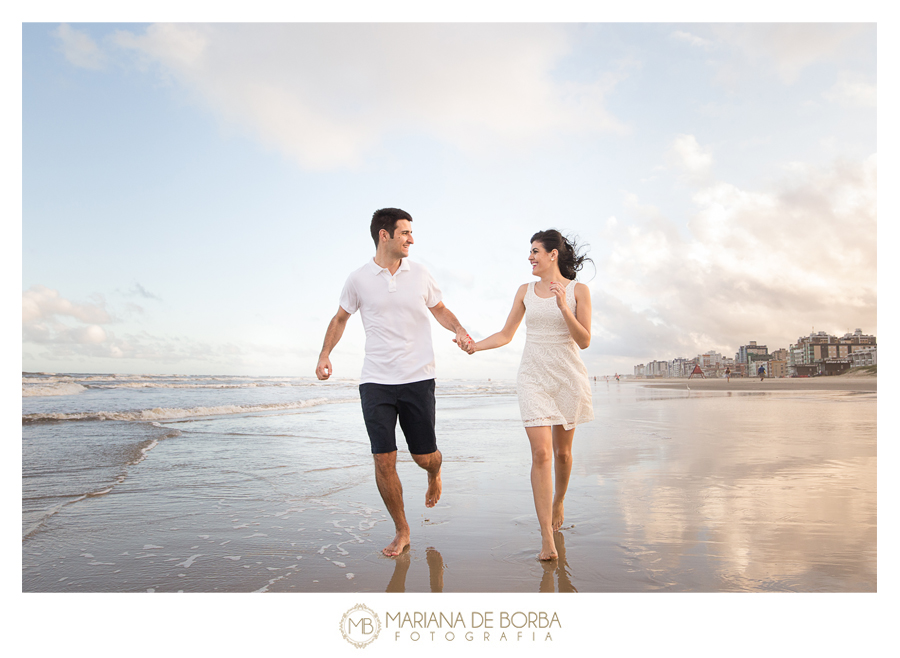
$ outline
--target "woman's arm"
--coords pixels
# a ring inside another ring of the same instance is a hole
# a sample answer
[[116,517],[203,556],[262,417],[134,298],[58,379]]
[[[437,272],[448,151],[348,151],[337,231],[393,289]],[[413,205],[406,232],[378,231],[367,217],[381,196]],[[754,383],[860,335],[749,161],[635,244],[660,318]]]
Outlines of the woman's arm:
[[576,311],[574,315],[565,300],[565,287],[561,284],[555,284],[551,288],[556,296],[558,305],[565,320],[571,336],[581,349],[585,349],[590,345],[591,337],[591,301],[589,289],[586,285],[576,282],[575,289]]
[[527,284],[523,284],[518,290],[515,296],[512,308],[503,329],[479,342],[473,343],[467,351],[470,355],[475,352],[502,347],[510,342],[513,338],[525,314],[524,296],[527,289]]

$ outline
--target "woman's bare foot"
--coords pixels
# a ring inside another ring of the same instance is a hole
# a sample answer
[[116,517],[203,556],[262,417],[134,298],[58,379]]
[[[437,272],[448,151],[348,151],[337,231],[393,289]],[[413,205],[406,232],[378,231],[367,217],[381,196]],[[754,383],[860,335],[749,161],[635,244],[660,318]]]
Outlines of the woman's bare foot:
[[410,539],[409,531],[402,533],[398,532],[393,542],[382,550],[384,555],[390,557],[395,557],[401,554],[408,545],[409,547]]
[[558,531],[564,523],[564,509],[563,500],[558,501],[554,501],[552,508],[552,527],[553,531]]
[[549,560],[558,559],[558,554],[552,537],[548,539],[542,539],[542,549],[538,556],[540,560]]
[[428,508],[434,507],[441,497],[442,489],[442,484],[440,470],[435,474],[428,473],[428,487],[426,493],[426,499],[425,503]]

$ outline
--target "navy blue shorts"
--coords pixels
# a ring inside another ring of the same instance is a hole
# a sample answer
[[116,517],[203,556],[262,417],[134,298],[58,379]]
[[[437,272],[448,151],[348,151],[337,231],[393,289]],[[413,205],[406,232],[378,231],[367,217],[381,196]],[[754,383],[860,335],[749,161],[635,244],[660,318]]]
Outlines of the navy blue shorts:
[[389,385],[374,383],[364,383],[359,386],[362,410],[373,454],[393,452],[397,450],[395,431],[398,419],[411,454],[430,454],[437,450],[435,430],[435,379],[431,379],[407,384]]

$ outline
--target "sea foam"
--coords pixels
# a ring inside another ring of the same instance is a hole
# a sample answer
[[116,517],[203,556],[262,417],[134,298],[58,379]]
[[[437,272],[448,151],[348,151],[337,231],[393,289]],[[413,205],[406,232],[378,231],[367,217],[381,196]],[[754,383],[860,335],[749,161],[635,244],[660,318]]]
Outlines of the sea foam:
[[22,397],[45,396],[56,396],[77,394],[87,390],[85,386],[69,381],[61,381],[38,385],[22,385]]
[[205,406],[189,408],[158,408],[129,411],[108,411],[61,413],[35,413],[22,415],[22,423],[76,420],[80,421],[103,420],[136,421],[150,421],[173,420],[183,418],[238,414],[301,409],[326,404],[344,403],[358,401],[354,399],[338,399],[317,398],[291,402],[253,405],[237,405]]

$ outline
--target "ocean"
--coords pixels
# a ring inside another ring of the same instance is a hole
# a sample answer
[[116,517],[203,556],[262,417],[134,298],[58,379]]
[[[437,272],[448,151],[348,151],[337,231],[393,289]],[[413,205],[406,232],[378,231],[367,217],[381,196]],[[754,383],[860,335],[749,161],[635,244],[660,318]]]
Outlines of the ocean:
[[394,560],[380,554],[394,531],[376,490],[356,381],[277,377],[24,373],[22,380],[22,492],[23,592],[427,592],[876,591],[876,516],[877,394],[851,390],[693,391],[687,388],[653,388],[637,382],[592,382],[596,420],[578,428],[559,561],[544,564],[535,559],[540,544],[529,484],[530,452],[519,418],[513,381],[437,381],[439,447],[444,455],[444,495],[435,509],[422,505],[427,478],[409,458],[398,429],[398,465],[413,537],[409,552]]

